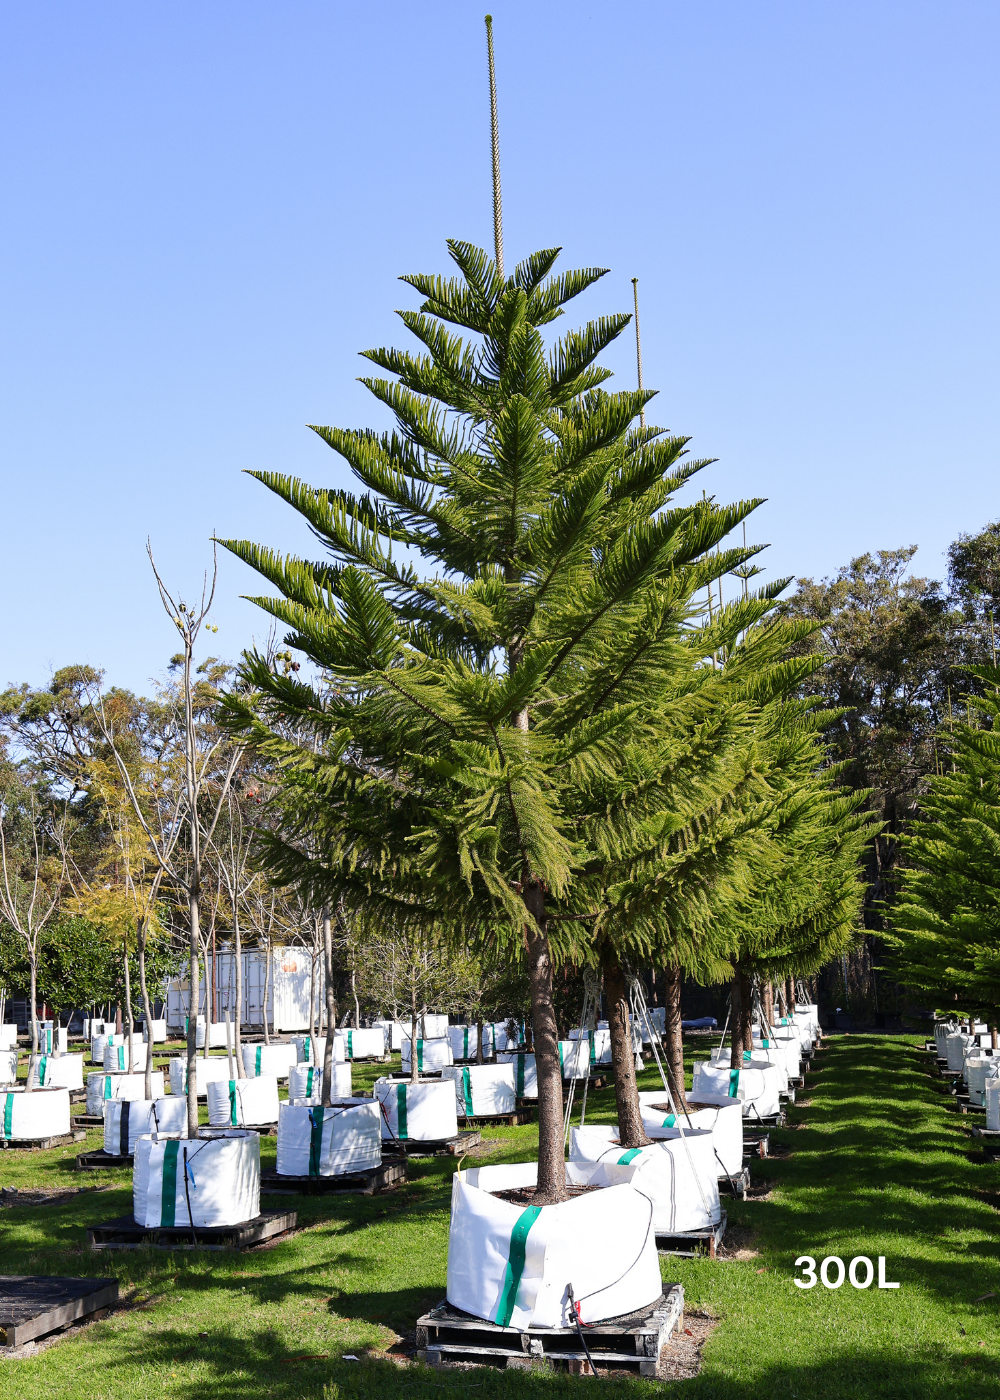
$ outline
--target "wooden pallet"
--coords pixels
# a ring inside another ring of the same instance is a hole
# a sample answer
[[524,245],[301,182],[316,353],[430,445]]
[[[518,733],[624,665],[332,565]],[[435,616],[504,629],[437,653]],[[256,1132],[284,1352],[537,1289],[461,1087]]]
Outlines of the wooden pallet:
[[[576,1327],[532,1328],[520,1331],[478,1319],[443,1302],[416,1321],[416,1358],[436,1367],[479,1365],[522,1370],[560,1370],[589,1374],[588,1359]],[[683,1321],[684,1295],[682,1285],[673,1285],[649,1308],[628,1316],[581,1327],[593,1362],[597,1370],[629,1370],[641,1376],[656,1377],[660,1352]]]
[[384,1157],[380,1166],[367,1171],[315,1177],[279,1175],[275,1169],[261,1173],[261,1192],[267,1194],[362,1194],[369,1195],[404,1184],[407,1179],[406,1157]]
[[294,1211],[260,1213],[254,1220],[229,1226],[203,1227],[178,1226],[172,1227],[146,1227],[136,1224],[131,1217],[126,1216],[87,1229],[88,1246],[92,1250],[134,1250],[147,1247],[163,1249],[245,1250],[288,1234],[296,1228],[298,1214]]
[[514,1126],[529,1123],[535,1121],[535,1108],[517,1108],[513,1113],[492,1115],[473,1115],[469,1117],[459,1116],[464,1128],[480,1128],[484,1126]]
[[421,1141],[392,1139],[387,1142],[393,1153],[401,1153],[407,1157],[448,1156],[458,1157],[472,1148],[480,1144],[482,1135],[478,1128],[461,1132],[451,1138]]
[[72,1278],[57,1276],[0,1276],[0,1324],[7,1346],[16,1347],[63,1329],[99,1310],[114,1306],[119,1297],[119,1283],[113,1279]]
[[787,1090],[779,1090],[779,1098],[783,1098],[790,1103],[795,1103],[796,1089],[790,1086]]
[[694,1257],[705,1255],[710,1258],[716,1258],[718,1248],[724,1237],[727,1225],[727,1213],[722,1210],[719,1224],[696,1231],[656,1234],[656,1246],[659,1253],[672,1255],[678,1257]]
[[104,1124],[103,1115],[76,1114],[71,1116],[71,1122],[74,1128],[78,1130],[90,1128],[103,1128]]
[[748,1126],[754,1134],[759,1130],[784,1127],[787,1123],[787,1116],[784,1108],[780,1108],[778,1114],[760,1116],[744,1117],[745,1131]]
[[76,1170],[89,1171],[109,1169],[132,1168],[134,1163],[133,1157],[110,1153],[102,1149],[80,1154],[76,1157]]
[[750,1169],[748,1165],[742,1167],[740,1172],[731,1176],[723,1175],[718,1178],[718,1188],[721,1193],[734,1196],[746,1200],[746,1192],[751,1182]]
[[972,1127],[971,1132],[973,1137],[980,1140],[981,1145],[986,1156],[995,1159],[1000,1157],[1000,1130],[977,1127]]
[[23,1150],[42,1151],[68,1145],[85,1140],[87,1134],[83,1131],[75,1131],[68,1134],[56,1135],[40,1139],[24,1139],[4,1138],[0,1139],[0,1148],[7,1150]]
[[744,1156],[749,1155],[763,1159],[767,1158],[769,1151],[769,1134],[765,1132],[756,1134],[748,1134],[744,1131],[743,1145],[744,1149]]

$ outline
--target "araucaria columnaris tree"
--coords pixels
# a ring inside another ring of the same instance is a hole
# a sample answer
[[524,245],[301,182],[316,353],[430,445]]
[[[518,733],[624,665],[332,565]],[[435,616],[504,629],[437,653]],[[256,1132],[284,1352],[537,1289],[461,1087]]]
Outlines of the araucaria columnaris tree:
[[[686,440],[635,425],[649,394],[606,392],[598,355],[629,324],[627,315],[598,319],[544,347],[542,329],[561,315],[565,304],[604,275],[598,268],[551,276],[558,249],[534,254],[503,280],[482,250],[451,242],[460,278],[406,277],[424,299],[420,311],[399,313],[424,353],[372,350],[367,358],[394,378],[363,381],[397,419],[392,432],[315,429],[348,464],[362,493],[312,487],[279,474],[254,474],[304,517],[332,557],[316,564],[235,540],[226,545],[274,585],[279,595],[254,600],[290,629],[286,640],[320,669],[321,684],[278,673],[265,656],[248,655],[244,674],[255,698],[227,701],[230,724],[283,766],[282,823],[264,844],[274,878],[310,888],[313,899],[363,911],[389,927],[416,923],[440,936],[492,945],[527,959],[539,1088],[539,1202],[563,1193],[562,1090],[552,989],[553,967],[561,957],[593,958],[595,910],[573,879],[592,855],[585,790],[593,782],[615,788],[624,750],[643,723],[643,668],[657,665],[688,616],[692,590],[745,560],[746,550],[707,555],[752,506],[721,510],[705,500],[676,508],[670,497],[700,464],[682,462]],[[623,825],[645,818],[641,803],[620,812]]]

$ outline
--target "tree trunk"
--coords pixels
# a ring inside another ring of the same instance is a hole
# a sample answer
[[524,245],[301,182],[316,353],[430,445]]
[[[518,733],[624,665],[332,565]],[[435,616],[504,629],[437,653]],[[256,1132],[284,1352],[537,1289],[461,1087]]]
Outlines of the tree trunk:
[[243,984],[242,975],[242,950],[241,933],[238,914],[234,903],[234,963],[235,985],[234,1040],[236,1056],[236,1070],[238,1079],[246,1077],[246,1071],[242,1059],[241,1025]]
[[762,1006],[765,1024],[762,1028],[762,1032],[772,1028],[774,1023],[774,997],[772,984],[769,979],[762,988]]
[[196,1139],[198,1126],[198,1104],[196,1078],[197,1072],[196,1064],[197,1058],[196,1035],[199,998],[199,949],[200,937],[199,914],[199,894],[196,889],[189,894],[189,916],[190,920],[189,941],[189,1010],[187,1036],[187,1104],[188,1136]]
[[144,1097],[147,1102],[152,1101],[152,1086],[151,1082],[153,1055],[153,1031],[151,1006],[147,989],[145,962],[146,940],[146,929],[145,920],[141,918],[137,922],[137,951],[140,992],[147,1031],[147,1045],[144,1078]]
[[[127,935],[123,940],[124,982],[125,986],[126,1018],[128,1041],[128,1048],[127,1065],[129,1074],[134,1073],[134,1051],[133,1047],[134,1025],[127,940]],[[147,1061],[150,1056],[147,1052]]]
[[32,1075],[37,1065],[38,1057],[37,985],[37,954],[29,945],[30,987],[30,1018],[31,1052],[29,1058],[26,1087],[26,1092],[30,1092],[32,1088]]
[[787,1000],[788,1010],[787,1014],[791,1017],[794,1015],[796,1003],[795,993],[794,978],[790,975],[787,980]]
[[360,1029],[360,1010],[356,987],[355,974],[352,969],[351,976],[351,989],[354,1001],[355,1013],[355,1027]]
[[270,1045],[268,1022],[268,1004],[272,967],[272,949],[269,937],[265,949],[265,972],[263,998],[262,1015],[264,1043]]
[[680,1110],[686,1103],[681,1003],[682,972],[678,963],[667,967],[664,974],[665,1018],[665,1047],[667,1062],[670,1070],[674,1095]]
[[742,1034],[743,1023],[742,1014],[741,983],[738,970],[733,977],[730,984],[730,1005],[731,1053],[730,1068],[739,1068],[742,1063],[743,1039]]
[[991,1047],[995,1052],[998,1047],[998,1036],[996,1024],[994,1023],[989,1025],[989,1030],[991,1037]]
[[635,1062],[632,1041],[627,982],[618,954],[610,944],[604,944],[601,950],[601,961],[610,1032],[612,1064],[619,1128],[619,1138],[622,1148],[631,1149],[648,1145],[650,1141],[643,1130],[635,1070]]
[[752,1051],[752,1027],[753,1019],[752,982],[742,963],[739,965],[740,990],[741,1029],[742,1048],[744,1052]]
[[562,1073],[559,1061],[557,1025],[553,997],[553,967],[545,930],[545,896],[543,886],[526,876],[522,895],[527,910],[536,923],[524,926],[527,955],[539,1108],[539,1151],[536,1204],[552,1203],[566,1198],[563,1123]]
[[332,1100],[332,1088],[336,1018],[336,1007],[334,991],[332,921],[328,911],[324,911],[323,928],[324,988],[327,1018],[327,1037],[324,1055],[322,1087],[322,1104],[329,1106]]
[[411,982],[410,1011],[411,1015],[411,1030],[410,1047],[411,1059],[410,1082],[416,1085],[419,1081],[417,1032],[418,1028],[418,1005],[415,968],[411,967],[410,972]]

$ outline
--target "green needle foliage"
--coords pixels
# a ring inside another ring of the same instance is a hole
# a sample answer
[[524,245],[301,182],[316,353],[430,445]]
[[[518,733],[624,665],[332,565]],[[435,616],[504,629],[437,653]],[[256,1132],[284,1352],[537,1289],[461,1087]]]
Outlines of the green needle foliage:
[[984,1015],[995,1026],[1000,999],[1000,667],[982,666],[968,669],[985,686],[982,696],[967,696],[970,713],[979,717],[979,724],[955,723],[951,747],[955,771],[931,777],[919,817],[904,840],[907,861],[888,939],[895,948],[898,980],[932,994],[944,1010]]
[[[285,783],[275,799],[282,819],[265,839],[265,858],[278,879],[395,927],[413,923],[464,943],[481,942],[528,963],[540,1100],[539,1193],[555,1198],[563,1190],[562,1099],[551,986],[554,961],[592,957],[596,928],[613,908],[643,937],[655,928],[658,871],[689,820],[728,787],[729,748],[749,721],[752,698],[736,703],[702,663],[716,643],[692,626],[697,592],[718,575],[745,565],[755,550],[717,548],[756,503],[675,505],[674,494],[704,463],[685,461],[686,440],[635,423],[650,394],[606,392],[598,356],[629,323],[626,315],[595,320],[545,346],[541,333],[603,270],[551,274],[558,249],[536,253],[502,281],[485,253],[466,244],[448,244],[461,277],[405,277],[424,298],[420,311],[399,313],[424,352],[373,350],[366,357],[393,377],[362,381],[396,416],[390,432],[315,429],[346,462],[362,491],[314,488],[276,473],[254,474],[307,520],[329,555],[321,563],[283,556],[250,542],[224,542],[278,591],[254,600],[288,629],[287,644],[306,655],[319,673],[315,684],[278,672],[263,654],[247,655],[244,670],[253,697],[228,701],[228,723],[281,765]],[[726,622],[734,637],[758,625],[780,584],[735,606]],[[667,770],[689,798],[682,812],[666,813],[661,789]]]

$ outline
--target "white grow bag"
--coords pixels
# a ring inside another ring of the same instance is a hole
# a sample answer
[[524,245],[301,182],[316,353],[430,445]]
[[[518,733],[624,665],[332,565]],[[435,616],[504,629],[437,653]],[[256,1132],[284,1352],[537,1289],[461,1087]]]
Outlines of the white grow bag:
[[207,1100],[210,1127],[251,1127],[275,1124],[278,1120],[279,1104],[277,1079],[274,1075],[251,1078],[218,1080],[207,1085]]
[[497,1053],[497,1062],[501,1064],[511,1064],[515,1072],[515,1092],[518,1099],[538,1099],[538,1093],[536,1061],[533,1053],[503,1051]]
[[451,1084],[445,1079],[427,1081],[415,1084],[385,1078],[376,1080],[374,1090],[380,1109],[382,1140],[424,1142],[445,1140],[455,1137],[458,1131],[455,1095]]
[[949,1035],[955,1033],[958,1028],[953,1022],[940,1022],[935,1025],[934,1032],[934,1036],[938,1058],[945,1058],[946,1052],[946,1040]]
[[[417,1038],[417,1061],[418,1073],[433,1073],[453,1064],[454,1060],[450,1042],[447,1038],[426,1040]],[[401,1064],[403,1072],[409,1072],[411,1065],[411,1040],[407,1038],[403,1040],[401,1052]]]
[[108,1045],[118,1045],[124,1043],[124,1036],[119,1034],[101,1032],[91,1038],[91,1062],[103,1067],[105,1050]]
[[50,1023],[45,1024],[39,1023],[38,1030],[38,1049],[40,1054],[51,1055],[59,1055],[67,1053],[68,1047],[68,1028],[55,1027]]
[[[773,1067],[777,1075],[779,1090],[783,1092],[788,1090],[788,1076],[783,1063],[783,1057],[776,1049],[760,1050],[742,1051],[742,1069]],[[711,1053],[710,1061],[713,1066],[730,1069],[730,1051],[725,1048],[714,1048]]]
[[[291,1067],[289,1077],[289,1100],[313,1105],[322,1103],[322,1087],[324,1068],[322,1064],[316,1066],[301,1064]],[[335,1062],[332,1066],[331,1091],[331,1098],[350,1098],[352,1094],[352,1065],[348,1062]]]
[[441,1070],[441,1079],[453,1081],[456,1111],[460,1117],[489,1116],[513,1113],[516,1107],[516,1086],[515,1069],[513,1065],[500,1063],[495,1065],[448,1066]]
[[17,1079],[18,1059],[18,1053],[16,1049],[0,1049],[0,1084],[15,1084]]
[[447,1037],[449,1026],[449,1016],[444,1014],[424,1013],[418,1020],[418,1025],[422,1038],[430,1040],[443,1038]]
[[[151,1024],[152,1026],[152,1041],[154,1044],[167,1042],[167,1024],[165,1019],[154,1019]],[[143,1039],[149,1044],[149,1037],[144,1024],[143,1033]]]
[[781,1065],[787,1078],[799,1077],[801,1070],[801,1048],[798,1037],[792,1038],[777,1036],[766,1036],[752,1041],[754,1058],[762,1057]]
[[1000,1131],[1000,1078],[992,1077],[986,1079],[984,1089],[984,1099],[986,1110],[986,1128],[995,1131]]
[[213,1227],[243,1223],[259,1215],[260,1175],[259,1134],[237,1129],[186,1140],[166,1135],[139,1136],[134,1150],[133,1201],[135,1223],[150,1228],[175,1226]]
[[372,1057],[380,1059],[385,1056],[385,1036],[382,1026],[340,1030],[335,1032],[335,1054],[338,1059],[354,1060]]
[[691,1099],[696,1101],[704,1097],[718,1095],[740,1100],[744,1118],[757,1119],[776,1115],[780,1110],[779,1085],[779,1072],[776,1066],[755,1064],[734,1071],[723,1065],[715,1066],[703,1061],[694,1065]]
[[517,1329],[567,1326],[573,1322],[568,1285],[572,1284],[581,1322],[587,1324],[630,1313],[653,1304],[663,1292],[650,1201],[630,1184],[615,1185],[553,1205],[526,1208],[497,1199],[490,1191],[532,1185],[538,1180],[536,1162],[467,1170],[454,1173],[447,1269],[447,1300],[451,1305],[486,1320]]
[[6,1140],[35,1140],[70,1133],[70,1109],[69,1090],[62,1088],[33,1090],[30,1094],[23,1089],[11,1089],[0,1092],[0,1137]]
[[[92,1072],[87,1074],[87,1114],[94,1116],[102,1114],[105,1102],[120,1100],[141,1101],[145,1096],[145,1074],[106,1074],[102,1072]],[[152,1071],[151,1076],[151,1091],[154,1101],[164,1098],[164,1076],[162,1071]]]
[[401,1049],[403,1037],[409,1035],[410,1028],[404,1026],[401,1022],[384,1019],[378,1019],[373,1024],[382,1027],[385,1034],[385,1041],[387,1049],[393,1053]]
[[380,1104],[373,1099],[340,1099],[331,1106],[304,1106],[281,1103],[279,1112],[276,1168],[279,1175],[296,1176],[330,1176],[369,1170],[381,1164]]
[[966,1049],[974,1043],[974,1038],[966,1034],[958,1032],[949,1036],[946,1042],[946,1055],[948,1071],[956,1075],[961,1073]]
[[262,1075],[272,1075],[280,1079],[287,1079],[291,1069],[297,1062],[297,1051],[295,1045],[289,1042],[279,1042],[268,1045],[260,1044],[241,1047],[245,1070],[248,1077],[256,1077]]
[[42,1087],[64,1088],[70,1090],[80,1090],[84,1089],[83,1070],[83,1053],[71,1055],[39,1055],[29,1069],[29,1081],[33,1088]]
[[[478,1052],[478,1026],[449,1026],[448,1037],[451,1047],[455,1062],[475,1060]],[[483,1025],[483,1058],[489,1058],[493,1052],[491,1028],[488,1024]]]
[[173,1096],[156,1100],[130,1099],[110,1100],[103,1105],[104,1127],[104,1149],[107,1153],[124,1156],[133,1155],[138,1137],[154,1133],[174,1133],[187,1137],[187,1106],[186,1099]]
[[103,1066],[106,1072],[116,1073],[141,1072],[145,1069],[148,1049],[145,1043],[140,1040],[132,1045],[131,1067],[129,1061],[129,1049],[127,1043],[106,1046],[104,1051]]
[[590,1063],[590,1040],[578,1039],[580,1040],[559,1040],[558,1045],[559,1057],[563,1080],[589,1077]]
[[[324,1061],[327,1043],[327,1037],[298,1036],[292,1038],[292,1044],[296,1047],[297,1063],[301,1065],[316,1064],[321,1066]],[[345,1058],[345,1049],[344,1044],[335,1034],[333,1045],[334,1060],[342,1062]]]
[[[207,1098],[207,1087],[209,1083],[230,1079],[229,1063],[228,1056],[209,1058],[198,1056],[195,1062],[195,1089],[197,1098]],[[187,1094],[187,1059],[185,1055],[173,1057],[169,1062],[169,1081],[171,1093],[181,1095]]]
[[608,1187],[626,1182],[648,1197],[654,1207],[653,1224],[657,1235],[707,1229],[719,1223],[721,1216],[717,1166],[711,1130],[692,1130],[649,1147],[624,1150],[617,1141],[618,1128],[599,1126],[571,1130],[567,1178],[576,1184]]
[[[678,1116],[685,1133],[692,1129],[712,1132],[717,1177],[740,1175],[743,1165],[743,1122],[742,1107],[738,1100],[720,1096],[718,1102],[696,1107],[689,1103],[687,1115],[682,1110]],[[655,1091],[640,1091],[639,1098],[643,1126],[647,1136],[656,1140],[671,1140],[680,1136],[676,1117],[671,1113],[665,1090]]]
[[523,1046],[525,1042],[524,1031],[523,1027],[514,1026],[512,1035],[508,1033],[509,1022],[496,1022],[491,1025],[492,1040],[496,1052],[514,1052]]
[[9,1049],[16,1048],[17,1042],[18,1029],[16,1024],[2,1024],[0,1027],[0,1049]]
[[1000,1053],[989,1056],[983,1055],[977,1058],[970,1058],[966,1060],[967,1077],[970,1101],[978,1105],[983,1105],[986,1084],[989,1079],[1000,1074]]
[[[210,1023],[207,1028],[209,1049],[216,1048],[227,1048],[228,1043],[227,1034],[227,1028],[231,1040],[234,1036],[235,1027],[228,1027],[226,1022]],[[199,1017],[196,1027],[196,1048],[205,1049],[206,1026],[203,1019]]]

